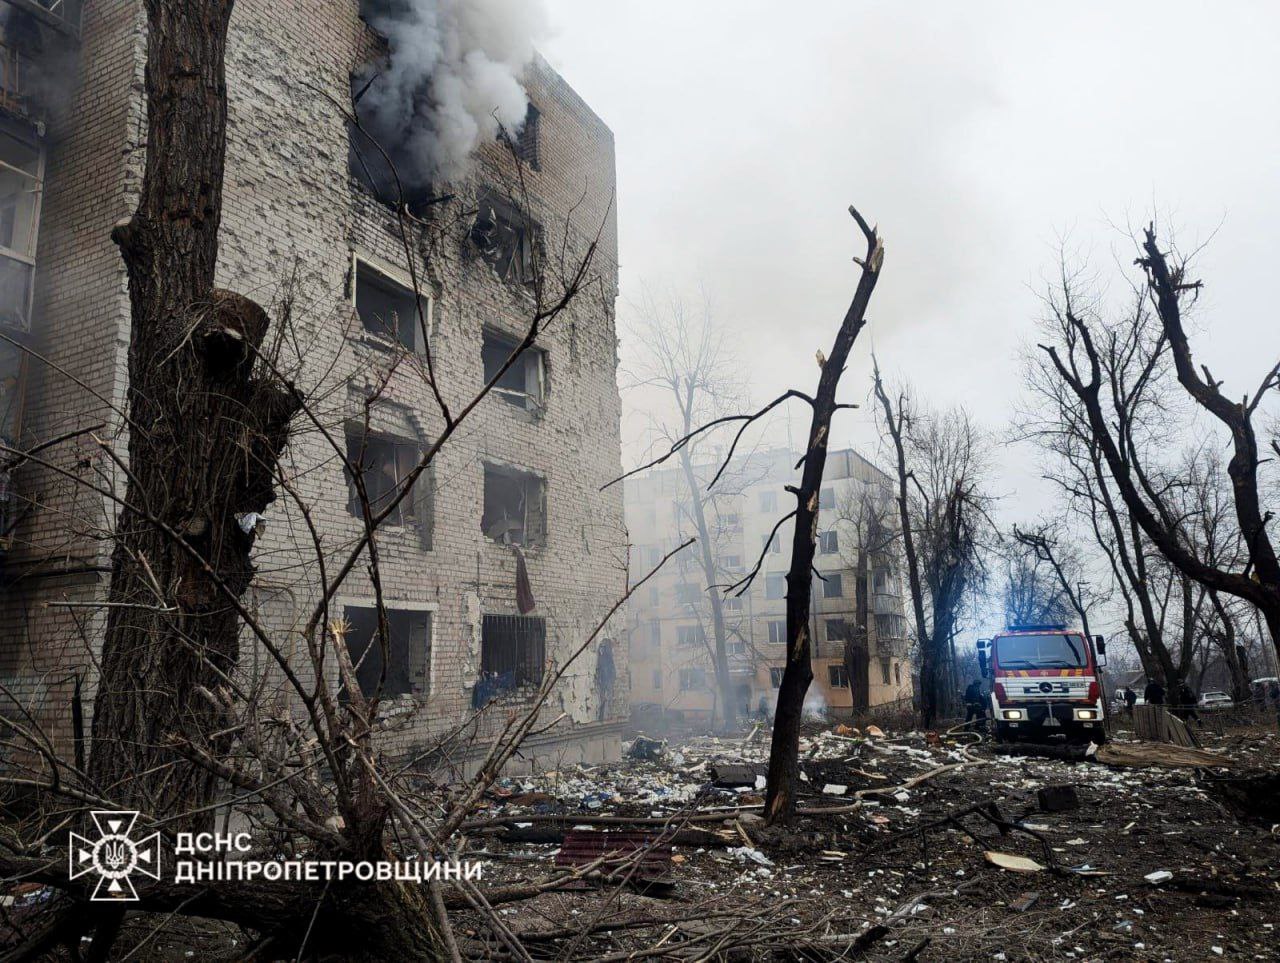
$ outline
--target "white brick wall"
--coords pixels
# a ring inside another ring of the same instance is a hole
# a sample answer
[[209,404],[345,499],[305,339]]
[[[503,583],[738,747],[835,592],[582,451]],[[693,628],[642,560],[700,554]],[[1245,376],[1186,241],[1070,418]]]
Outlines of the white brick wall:
[[[532,212],[543,224],[552,256],[565,238],[570,263],[603,223],[591,284],[539,341],[547,356],[547,410],[535,420],[495,397],[483,401],[433,465],[435,539],[426,553],[413,532],[388,530],[379,545],[387,601],[433,606],[432,690],[411,724],[398,730],[389,748],[415,747],[464,716],[479,664],[478,613],[515,614],[514,558],[480,533],[484,457],[536,470],[548,483],[548,544],[528,551],[529,577],[547,628],[549,657],[562,658],[588,634],[625,588],[625,543],[620,488],[598,489],[621,471],[614,315],[617,268],[613,135],[541,59],[529,69],[528,88],[541,113],[541,171],[525,171]],[[233,16],[228,54],[229,135],[218,284],[253,297],[274,313],[291,281],[297,344],[304,347],[296,376],[322,421],[340,437],[343,420],[359,416],[361,398],[391,355],[360,337],[347,286],[353,250],[407,268],[393,214],[348,182],[346,124],[333,102],[346,102],[350,73],[366,59],[372,43],[352,0],[238,0]],[[141,170],[143,20],[136,0],[100,0],[86,10],[81,85],[71,115],[53,129],[41,240],[38,302],[48,358],[118,406],[123,404],[128,317],[123,268],[108,235],[111,224],[131,211]],[[414,237],[416,266],[435,297],[433,350],[441,389],[455,412],[481,387],[481,328],[521,332],[531,310],[526,296],[498,280],[465,244],[466,205],[485,184],[512,185],[517,174],[512,157],[496,146],[483,151],[468,182],[448,187],[458,197],[435,209],[436,227]],[[40,716],[65,740],[69,730],[69,691],[63,679],[90,669],[101,631],[90,610],[78,609],[84,629],[42,603],[54,598],[95,598],[105,588],[105,576],[53,577],[23,577],[4,599],[0,675],[19,692],[44,697]],[[28,572],[104,563],[109,543],[74,532],[104,530],[109,507],[49,472],[26,470],[17,485],[33,501],[11,560]],[[314,552],[299,513],[283,496],[268,511],[268,526],[256,549],[257,577],[251,593],[276,641],[285,651],[304,652],[296,631],[318,600]],[[292,483],[312,510],[331,560],[342,558],[361,528],[346,510],[347,488],[322,434],[300,419],[284,461]],[[564,680],[547,717],[569,713],[547,755],[578,744],[593,757],[617,753],[617,727],[625,710],[625,664],[618,665],[619,691],[603,721],[592,688],[594,646]],[[95,419],[120,424],[107,406],[57,372],[45,371],[32,384],[27,425],[34,440]],[[384,400],[424,437],[437,437],[444,425],[421,376],[404,368],[391,376]],[[372,595],[362,565],[338,596],[338,604]],[[243,665],[251,673],[267,665],[265,654],[246,646]]]

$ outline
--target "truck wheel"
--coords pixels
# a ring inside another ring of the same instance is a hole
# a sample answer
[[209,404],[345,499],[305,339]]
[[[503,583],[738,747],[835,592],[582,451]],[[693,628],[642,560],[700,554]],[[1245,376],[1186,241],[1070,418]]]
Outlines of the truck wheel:
[[1017,736],[1008,726],[998,723],[994,723],[994,737],[996,742],[1004,744],[1012,743],[1017,741]]

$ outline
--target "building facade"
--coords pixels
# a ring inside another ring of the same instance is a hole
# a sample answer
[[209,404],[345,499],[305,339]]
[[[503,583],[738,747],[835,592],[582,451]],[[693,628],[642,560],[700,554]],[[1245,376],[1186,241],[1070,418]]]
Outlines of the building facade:
[[[888,477],[850,448],[829,453],[820,501],[820,524],[811,614],[813,682],[806,706],[815,713],[850,715],[858,692],[868,708],[911,698],[912,680],[898,554],[901,540],[894,538]],[[789,522],[774,530],[793,498],[783,487],[794,482],[795,453],[779,449],[736,458],[703,507],[714,548],[715,585],[730,586],[744,578],[760,559],[760,569],[745,592],[721,589],[731,683],[739,714],[772,713],[785,659],[785,581],[793,529]],[[713,659],[714,637],[706,575],[695,546],[678,554],[630,600],[628,617],[633,724],[644,729],[667,723],[703,724],[712,720],[719,700]],[[695,532],[689,489],[681,468],[663,466],[626,479],[625,503],[634,572],[641,575]],[[855,638],[860,623],[866,631],[866,656],[853,662],[863,677],[850,686],[845,657],[846,643]],[[710,459],[694,470],[704,489],[719,464]],[[859,618],[858,579],[864,586],[865,620]]]
[[[525,74],[531,121],[507,143],[483,145],[465,176],[408,198],[413,216],[402,221],[361,159],[370,155],[337,106],[350,101],[353,73],[386,51],[353,0],[237,0],[227,51],[228,139],[218,284],[262,303],[280,326],[279,356],[316,418],[296,421],[281,468],[317,527],[325,559],[343,559],[364,527],[336,446],[363,469],[371,500],[386,499],[445,426],[423,370],[425,326],[439,389],[456,413],[501,369],[536,312],[536,279],[576,263],[596,244],[583,294],[551,323],[445,446],[380,532],[379,549],[391,638],[385,667],[372,647],[374,590],[360,564],[332,605],[362,687],[383,676],[384,711],[398,720],[383,736],[389,751],[415,751],[488,704],[467,733],[480,746],[594,630],[626,588],[626,555],[620,491],[600,488],[621,472],[614,307],[617,285],[614,147],[611,131],[553,69],[536,57]],[[5,424],[6,443],[19,449],[101,425],[19,466],[9,480],[0,639],[0,674],[12,712],[30,712],[61,746],[79,741],[88,730],[116,508],[83,484],[124,488],[93,437],[124,451],[129,307],[124,267],[109,232],[135,208],[145,152],[145,18],[140,0],[96,0],[61,31],[46,22],[63,0],[2,0],[6,44],[63,35],[76,55],[57,102],[38,115],[5,74],[2,229],[15,206],[38,230],[38,240],[10,232],[3,291],[7,324],[25,296],[23,345],[9,398],[22,416]],[[548,727],[531,741],[525,760],[616,758],[627,702],[618,633],[608,626],[561,678],[546,709]],[[309,668],[298,632],[322,597],[318,552],[294,499],[278,498],[261,521],[254,554],[256,575],[246,600],[305,679]],[[286,690],[278,668],[246,637],[240,669],[268,692]],[[426,294],[426,325],[417,324],[413,276]],[[24,290],[9,262],[31,265]],[[517,589],[517,567],[527,572],[527,592]]]

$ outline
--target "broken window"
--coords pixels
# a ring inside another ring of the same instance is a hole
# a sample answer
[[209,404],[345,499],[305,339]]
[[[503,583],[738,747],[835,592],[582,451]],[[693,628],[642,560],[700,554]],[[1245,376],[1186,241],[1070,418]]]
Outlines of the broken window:
[[378,610],[373,607],[346,606],[344,614],[349,627],[344,639],[361,693],[368,698],[379,692],[384,696],[412,695],[422,699],[429,693],[431,633],[430,612],[386,608],[387,633],[385,651],[378,634]]
[[[376,516],[398,496],[409,477],[421,461],[422,450],[417,440],[396,436],[365,433],[362,427],[352,425],[346,429],[347,461],[360,471],[371,512]],[[391,511],[384,523],[388,525],[417,525],[421,531],[424,549],[431,548],[431,511],[429,482],[424,471],[414,481],[409,492]],[[349,477],[348,511],[355,517],[362,518],[363,513],[354,479]]]
[[396,342],[411,351],[425,352],[423,323],[430,323],[430,300],[424,295],[421,300],[422,322],[419,318],[419,300],[412,288],[357,257],[354,261],[354,304],[365,330],[382,338]]
[[847,621],[843,619],[826,619],[826,625],[827,639],[830,641],[844,641],[850,639],[851,635]]
[[529,411],[541,408],[544,395],[544,353],[531,347],[524,350],[499,377],[504,365],[519,346],[519,341],[487,330],[483,335],[482,354],[484,384],[489,383],[498,377],[493,390],[502,400]]
[[681,691],[692,691],[706,689],[706,670],[701,667],[692,667],[679,669],[679,684]]
[[[435,195],[433,184],[410,179],[405,176],[413,165],[399,157],[396,170],[373,139],[352,123],[348,123],[348,173],[359,187],[382,203],[398,210],[402,203],[411,214],[421,217],[432,203],[442,199]],[[352,76],[352,96],[358,96],[365,85],[364,78]]]
[[43,152],[39,147],[19,139],[6,132],[0,132],[0,324],[20,332],[30,331],[36,248],[42,192]]
[[780,688],[781,683],[784,671],[784,667],[770,667],[770,677],[772,688],[776,689]]
[[879,658],[882,680],[883,685],[890,685],[891,659],[887,658]]
[[833,554],[837,552],[839,547],[838,538],[838,533],[834,530],[819,533],[818,540],[818,548],[820,554]]
[[786,641],[786,622],[782,620],[769,621],[769,642],[772,644],[784,644]]
[[849,688],[849,678],[845,666],[832,664],[828,666],[829,685],[834,688]]
[[539,685],[542,679],[545,660],[546,633],[545,620],[539,617],[526,616],[484,615],[482,621],[481,672],[492,681],[499,692],[527,685]]
[[682,625],[677,627],[678,635],[678,644],[682,646],[689,646],[702,645],[706,643],[705,628],[700,624],[694,625]]
[[766,599],[772,600],[785,598],[786,592],[786,587],[785,576],[781,575],[766,575]]
[[541,231],[540,226],[507,199],[491,191],[483,194],[479,200],[477,213],[470,231],[470,238],[481,256],[503,280],[530,285],[535,279],[537,259],[537,245]]
[[518,159],[527,164],[532,170],[540,170],[540,112],[534,104],[529,103],[523,123],[518,134],[513,137],[508,137],[508,141]]
[[484,468],[484,498],[482,529],[486,536],[500,544],[530,547],[543,544],[546,537],[545,481],[538,475],[512,467],[485,463]]
[[698,586],[693,583],[682,582],[676,585],[676,601],[680,604],[697,604],[701,594]]
[[842,596],[842,576],[838,573],[826,573],[822,578],[822,589],[824,598],[836,598]]

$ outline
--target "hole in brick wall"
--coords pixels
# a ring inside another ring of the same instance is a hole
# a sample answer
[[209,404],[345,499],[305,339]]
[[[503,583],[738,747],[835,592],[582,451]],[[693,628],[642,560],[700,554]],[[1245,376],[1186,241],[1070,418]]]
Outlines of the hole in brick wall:
[[470,238],[481,256],[503,280],[530,285],[535,280],[536,248],[541,232],[541,227],[511,201],[492,191],[486,191],[479,197],[477,214],[470,231]]
[[[372,512],[376,515],[394,500],[421,459],[423,450],[415,439],[371,433],[365,434],[360,426],[349,424],[346,434],[347,460],[359,469]],[[431,487],[428,475],[425,471],[414,481],[408,494],[398,503],[385,520],[385,525],[416,525],[420,531],[424,549],[431,548],[432,516],[430,495]],[[363,514],[354,480],[348,477],[349,492],[348,512],[361,519]]]
[[[421,352],[425,350],[422,325],[419,319],[418,300],[412,288],[400,283],[357,258],[355,272],[355,307],[365,330],[380,337],[396,342],[409,350]],[[422,310],[427,311],[427,301],[424,295]]]

